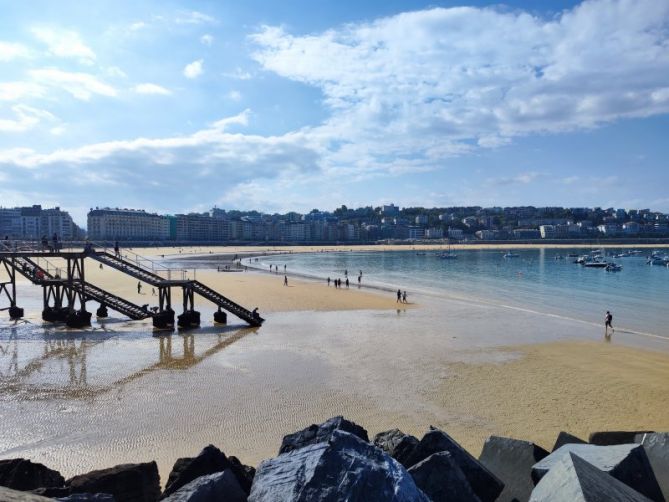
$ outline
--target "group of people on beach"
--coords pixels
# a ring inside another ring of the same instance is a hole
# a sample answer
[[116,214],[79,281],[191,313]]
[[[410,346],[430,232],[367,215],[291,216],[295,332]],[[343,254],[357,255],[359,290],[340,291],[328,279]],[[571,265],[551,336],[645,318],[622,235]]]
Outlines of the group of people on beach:
[[[327,284],[329,287],[331,282],[333,283],[335,288],[341,288],[342,286],[342,280],[338,278],[333,280],[329,277],[327,279]],[[348,277],[346,277],[345,282],[345,288],[349,288],[350,283]]]
[[403,293],[399,288],[397,291],[397,298],[396,303],[404,303],[404,304],[408,303],[407,300],[407,294],[406,289]]

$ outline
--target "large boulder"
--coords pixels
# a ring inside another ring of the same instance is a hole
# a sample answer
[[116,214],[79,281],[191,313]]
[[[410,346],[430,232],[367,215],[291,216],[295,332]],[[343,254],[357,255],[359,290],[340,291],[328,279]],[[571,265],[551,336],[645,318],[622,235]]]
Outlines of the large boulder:
[[162,496],[167,497],[182,487],[199,477],[206,475],[224,471],[229,468],[235,476],[239,484],[245,493],[249,493],[253,479],[253,469],[245,466],[234,457],[228,458],[223,452],[213,445],[208,445],[195,457],[179,458],[175,463],[170,473]]
[[555,443],[551,451],[555,451],[566,444],[587,444],[587,442],[576,436],[571,434],[564,431],[561,431],[556,439]]
[[199,477],[179,489],[171,495],[164,499],[165,502],[246,502],[247,498],[247,494],[241,488],[235,476],[229,468],[224,471],[214,473]]
[[438,429],[431,427],[421,440],[407,462],[412,466],[424,460],[434,453],[445,451],[450,453],[455,463],[462,471],[476,495],[484,502],[494,502],[502,491],[504,486],[502,482],[482,464],[472,456],[446,433]]
[[420,491],[404,467],[380,449],[362,440],[354,434],[334,429],[326,442],[315,443],[262,462],[257,470],[248,502],[319,502],[344,500],[374,502],[388,501],[395,502],[429,502],[428,498]]
[[573,453],[595,467],[609,474],[654,501],[664,501],[658,484],[643,446],[636,444],[605,446],[569,444],[560,448],[536,464],[532,470],[532,477],[536,484],[549,472],[551,468]]
[[34,463],[26,459],[19,458],[17,459],[10,459],[0,460],[0,486],[24,491],[36,489],[42,487],[56,487],[63,486],[65,481],[59,472],[51,469],[39,463]]
[[369,441],[368,435],[366,430],[353,422],[346,419],[341,416],[336,416],[320,424],[313,424],[303,430],[284,436],[279,452],[279,454],[285,453],[310,445],[322,442],[327,442],[334,431],[339,430],[347,432],[355,435],[367,442]]
[[549,454],[546,450],[530,442],[496,436],[490,436],[484,444],[479,460],[485,467],[504,483],[504,489],[496,500],[500,502],[510,502],[515,500],[521,502],[528,500],[534,487],[531,474],[533,466]]
[[464,474],[458,466],[449,452],[443,451],[434,454],[410,468],[409,472],[417,485],[429,498],[433,502],[476,502],[480,501],[472,489]]
[[391,456],[407,468],[412,467],[407,462],[411,457],[415,449],[419,442],[419,440],[413,436],[404,433],[398,429],[393,429],[379,433],[374,437],[373,442],[376,446],[382,449]]
[[651,502],[648,498],[587,462],[572,452],[570,452],[559,460],[541,480],[533,491],[530,498],[530,502]]
[[28,492],[20,491],[0,486],[0,501],[5,502],[52,502],[53,499],[45,497],[35,494]]
[[601,432],[594,432],[590,434],[588,443],[600,446],[606,446],[626,444],[639,443],[644,434],[652,432],[653,431],[603,431]]
[[665,499],[669,501],[669,433],[652,433],[644,435],[641,441],[662,492]]
[[122,464],[107,469],[97,470],[70,478],[66,483],[72,493],[104,493],[113,495],[117,502],[155,502],[160,497],[160,479],[156,461],[147,463],[129,464]]

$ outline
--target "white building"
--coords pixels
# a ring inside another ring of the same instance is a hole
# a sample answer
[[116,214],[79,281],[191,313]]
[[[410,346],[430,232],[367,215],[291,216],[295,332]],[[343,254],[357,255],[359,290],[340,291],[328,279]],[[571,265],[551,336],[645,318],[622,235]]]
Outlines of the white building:
[[123,241],[132,240],[138,241],[167,240],[170,236],[170,224],[167,216],[152,213],[148,213],[143,210],[111,208],[96,209],[95,208],[88,213],[88,235],[90,240],[119,240]]
[[448,237],[454,239],[463,239],[464,235],[464,233],[462,229],[448,227]]
[[61,211],[59,207],[48,209],[42,209],[41,205],[34,205],[28,207],[0,208],[0,238],[5,236],[15,239],[39,239],[43,236],[50,238],[55,234],[61,239],[74,239],[77,228],[68,212]]
[[417,215],[415,218],[415,224],[418,225],[427,225],[428,223],[428,216],[426,215]]

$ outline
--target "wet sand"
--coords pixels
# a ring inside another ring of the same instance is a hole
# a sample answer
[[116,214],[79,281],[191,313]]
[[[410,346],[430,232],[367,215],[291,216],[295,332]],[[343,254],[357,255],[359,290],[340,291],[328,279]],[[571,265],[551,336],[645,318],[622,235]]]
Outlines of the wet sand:
[[[154,338],[150,321],[130,322],[116,315],[84,332],[41,325],[41,288],[22,284],[19,291],[31,323],[14,325],[0,321],[0,458],[23,456],[59,469],[67,476],[120,463],[157,459],[164,483],[175,458],[195,454],[209,442],[253,465],[275,454],[283,435],[341,413],[366,427],[371,435],[394,426],[420,436],[430,424],[443,427],[477,456],[488,434],[512,435],[549,447],[561,429],[583,436],[596,429],[643,428],[669,431],[669,341],[616,332],[611,343],[603,342],[600,327],[564,318],[552,318],[469,299],[416,297],[417,309],[396,304],[394,295],[354,289],[339,291],[320,283],[289,278],[290,287],[283,287],[283,276],[252,272],[224,273],[198,271],[196,277],[244,305],[258,305],[269,321],[260,329],[247,329],[234,319],[229,327],[211,326],[212,305],[201,302],[203,328]],[[138,296],[135,281],[105,268],[87,267],[87,278],[140,304],[157,302],[147,285]]]

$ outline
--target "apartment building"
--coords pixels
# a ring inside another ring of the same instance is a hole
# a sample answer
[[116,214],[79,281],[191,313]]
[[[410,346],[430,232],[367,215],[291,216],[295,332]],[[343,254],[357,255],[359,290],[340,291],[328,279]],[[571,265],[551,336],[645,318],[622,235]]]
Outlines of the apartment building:
[[89,240],[98,240],[142,241],[153,240],[167,240],[170,236],[170,226],[169,217],[147,212],[143,210],[113,208],[97,208],[89,211],[87,219]]

